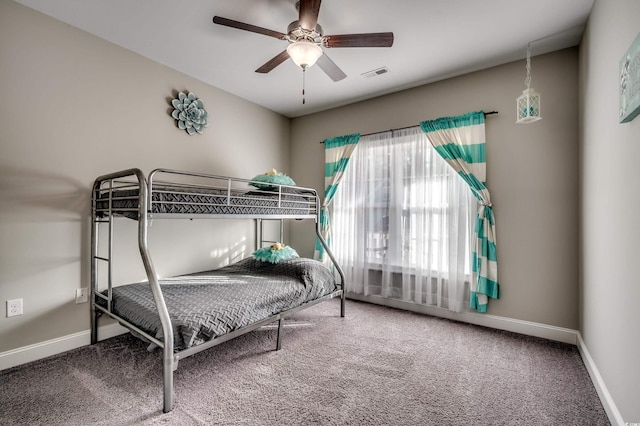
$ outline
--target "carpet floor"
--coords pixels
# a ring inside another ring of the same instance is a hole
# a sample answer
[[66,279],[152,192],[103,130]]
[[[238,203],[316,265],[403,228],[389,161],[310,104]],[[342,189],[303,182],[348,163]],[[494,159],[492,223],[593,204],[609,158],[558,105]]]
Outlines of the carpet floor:
[[339,300],[333,300],[299,312],[286,321],[282,349],[275,352],[276,327],[265,327],[180,361],[175,377],[175,410],[162,414],[162,361],[160,352],[148,352],[145,344],[128,334],[0,372],[0,425],[405,425],[606,425],[610,424],[576,347],[566,344],[348,300],[345,319],[339,316]]

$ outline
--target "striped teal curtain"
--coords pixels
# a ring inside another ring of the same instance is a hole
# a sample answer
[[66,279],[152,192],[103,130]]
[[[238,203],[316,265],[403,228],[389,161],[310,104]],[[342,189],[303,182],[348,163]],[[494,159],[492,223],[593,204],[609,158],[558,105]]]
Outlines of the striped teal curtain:
[[486,312],[489,298],[499,299],[499,292],[495,222],[490,195],[486,185],[485,118],[483,110],[456,117],[445,117],[430,121],[424,121],[420,123],[422,129],[437,152],[450,164],[469,186],[472,192],[481,203],[474,228],[474,237],[472,258],[472,279],[470,285],[470,307],[480,312]]
[[[320,214],[321,234],[329,246],[330,244],[330,225],[329,212],[328,208],[342,179],[350,158],[360,138],[360,134],[352,134],[324,140],[325,156],[325,189],[324,200]],[[325,250],[318,238],[315,245],[314,259],[325,260]]]

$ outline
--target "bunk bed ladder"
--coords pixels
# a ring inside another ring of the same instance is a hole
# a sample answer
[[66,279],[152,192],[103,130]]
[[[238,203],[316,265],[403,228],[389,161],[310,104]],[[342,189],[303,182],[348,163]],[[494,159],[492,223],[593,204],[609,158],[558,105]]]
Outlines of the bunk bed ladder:
[[[92,219],[91,242],[92,251],[91,254],[92,259],[91,270],[91,295],[90,299],[91,321],[91,343],[94,344],[98,342],[97,329],[97,322],[99,313],[95,308],[94,301],[95,295],[98,291],[99,287],[99,262],[104,262],[107,266],[107,278],[108,292],[107,296],[108,310],[111,311],[112,289],[112,258],[113,226],[112,199],[113,179],[108,180],[108,193],[109,193],[106,218],[99,218],[96,211],[97,207],[97,201],[99,197],[99,192],[94,187],[94,193],[92,199]],[[108,252],[106,257],[99,254],[100,250],[99,235],[100,237],[100,225],[107,224],[108,246]]]
[[[257,221],[256,232],[256,249],[258,249],[275,243],[284,241],[284,219],[271,219],[259,218],[255,220]],[[271,222],[275,221],[279,222],[279,240],[272,240],[266,239],[264,229],[264,221]]]

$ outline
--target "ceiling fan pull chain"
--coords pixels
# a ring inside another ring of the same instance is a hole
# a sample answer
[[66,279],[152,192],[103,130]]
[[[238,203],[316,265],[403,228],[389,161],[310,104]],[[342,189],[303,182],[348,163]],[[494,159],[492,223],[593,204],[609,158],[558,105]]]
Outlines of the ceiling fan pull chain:
[[305,84],[306,80],[305,75],[306,67],[304,67],[302,68],[303,74],[303,80],[302,97],[302,103],[304,106],[305,102]]

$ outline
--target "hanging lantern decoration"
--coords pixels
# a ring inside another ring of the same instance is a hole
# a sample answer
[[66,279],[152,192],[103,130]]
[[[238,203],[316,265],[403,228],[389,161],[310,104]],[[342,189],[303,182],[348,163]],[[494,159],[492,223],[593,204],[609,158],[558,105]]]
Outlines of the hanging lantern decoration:
[[523,91],[521,96],[517,98],[516,102],[517,112],[517,119],[516,123],[529,123],[537,121],[541,119],[541,111],[540,94],[530,87],[531,81],[531,71],[530,48],[530,43],[527,48],[527,56],[526,69],[527,73],[525,83],[527,88]]

